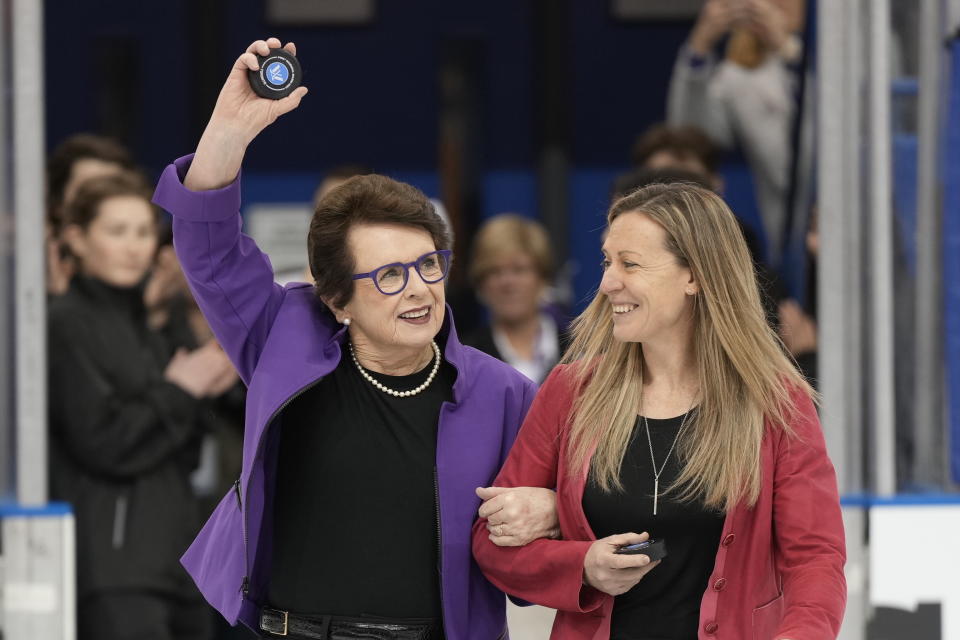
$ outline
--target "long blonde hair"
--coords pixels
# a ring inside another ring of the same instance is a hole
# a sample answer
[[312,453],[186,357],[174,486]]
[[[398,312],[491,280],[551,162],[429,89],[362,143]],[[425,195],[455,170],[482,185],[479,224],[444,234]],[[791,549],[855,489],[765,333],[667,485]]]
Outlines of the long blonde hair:
[[[789,417],[795,409],[791,394],[798,390],[814,398],[816,394],[799,372],[767,322],[761,303],[753,263],[735,217],[720,197],[710,191],[689,183],[647,185],[615,201],[608,212],[608,225],[621,215],[630,212],[644,214],[666,230],[666,248],[682,266],[689,268],[700,288],[693,303],[694,345],[700,385],[699,405],[678,448],[682,463],[680,475],[669,489],[683,502],[699,498],[710,508],[729,510],[741,500],[754,505],[761,489],[760,451],[766,420],[790,434]],[[618,474],[635,425],[642,394],[643,345],[614,340],[611,304],[599,291],[589,306],[573,323],[573,340],[562,362],[572,364],[577,392],[572,411],[568,463],[576,473],[590,460],[590,479],[604,490],[622,489]]]

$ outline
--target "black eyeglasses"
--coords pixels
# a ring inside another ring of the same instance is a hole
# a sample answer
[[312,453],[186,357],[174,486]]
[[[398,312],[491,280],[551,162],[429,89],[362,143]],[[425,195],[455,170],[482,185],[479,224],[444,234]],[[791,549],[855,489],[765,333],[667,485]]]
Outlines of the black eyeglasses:
[[394,295],[403,291],[408,283],[410,266],[414,267],[421,278],[426,283],[435,283],[444,279],[448,273],[452,257],[452,250],[438,250],[423,255],[409,263],[393,263],[381,266],[371,272],[352,275],[354,280],[370,277],[379,291],[385,295]]

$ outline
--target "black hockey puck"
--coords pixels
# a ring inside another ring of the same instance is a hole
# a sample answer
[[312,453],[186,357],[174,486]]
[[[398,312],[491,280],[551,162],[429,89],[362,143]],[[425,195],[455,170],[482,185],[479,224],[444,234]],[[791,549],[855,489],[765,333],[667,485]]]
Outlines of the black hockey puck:
[[275,48],[266,56],[256,55],[260,66],[258,71],[248,70],[248,78],[251,86],[255,93],[264,98],[279,99],[287,96],[302,83],[302,70],[296,57],[283,49]]

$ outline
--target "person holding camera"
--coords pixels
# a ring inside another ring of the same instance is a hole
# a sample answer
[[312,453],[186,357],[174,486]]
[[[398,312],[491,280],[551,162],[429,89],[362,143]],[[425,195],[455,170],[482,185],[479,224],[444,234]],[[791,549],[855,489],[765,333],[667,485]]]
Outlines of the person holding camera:
[[[506,364],[459,343],[443,290],[452,259],[450,234],[428,199],[418,189],[379,175],[355,176],[327,193],[317,205],[307,240],[313,284],[276,285],[268,259],[241,230],[239,170],[247,147],[264,128],[299,105],[308,90],[302,86],[280,100],[257,97],[246,76],[280,42],[273,38],[254,42],[234,63],[194,155],[179,159],[164,170],[154,200],[174,215],[174,245],[193,293],[217,337],[248,386],[243,466],[234,491],[227,494],[182,560],[207,599],[232,624],[239,619],[264,637],[325,638],[496,638],[505,636],[505,596],[485,579],[470,555],[470,535],[479,501],[472,488],[490,482],[505,459],[535,393],[535,385]],[[535,488],[521,495],[530,506],[529,518],[515,525],[532,538],[552,533],[555,526],[554,492]],[[292,42],[283,48],[295,56]]]
[[793,365],[764,315],[752,262],[735,217],[716,193],[688,182],[644,186],[614,201],[602,250],[604,271],[597,296],[573,324],[573,343],[538,393],[506,463],[493,484],[497,487],[557,487],[560,539],[513,540],[511,521],[493,498],[481,506],[473,537],[473,553],[488,579],[514,597],[558,609],[551,638],[656,640],[835,639],[845,605],[845,542],[835,475],[812,400],[815,394]]
[[[778,267],[784,237],[791,163],[793,152],[792,130],[799,109],[797,93],[800,80],[803,44],[799,35],[805,19],[805,0],[706,0],[687,41],[678,52],[668,91],[667,115],[670,125],[695,125],[701,127],[717,145],[726,150],[741,149],[754,178],[767,246],[767,256],[771,266]],[[725,52],[718,57],[717,46],[726,40]]]

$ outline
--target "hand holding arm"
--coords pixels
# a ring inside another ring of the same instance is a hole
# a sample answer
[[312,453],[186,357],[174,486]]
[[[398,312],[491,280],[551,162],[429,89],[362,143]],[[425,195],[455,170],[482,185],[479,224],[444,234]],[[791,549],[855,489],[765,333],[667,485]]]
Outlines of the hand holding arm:
[[487,529],[490,533],[490,541],[499,546],[523,546],[537,539],[544,538],[559,538],[559,526],[556,503],[556,493],[549,489],[537,487],[481,487],[476,490],[477,495],[484,501],[478,512],[479,517],[487,519]]

